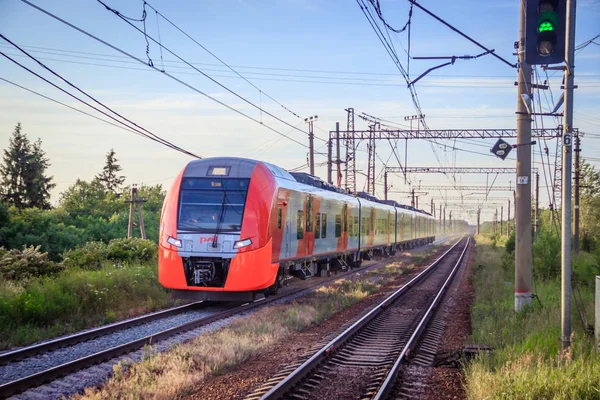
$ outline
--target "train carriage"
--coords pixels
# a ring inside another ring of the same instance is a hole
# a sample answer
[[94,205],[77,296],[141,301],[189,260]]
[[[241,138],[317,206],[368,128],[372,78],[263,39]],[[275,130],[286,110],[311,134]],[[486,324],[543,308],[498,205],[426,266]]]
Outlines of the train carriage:
[[390,201],[385,202],[363,193],[355,196],[305,173],[290,173],[272,164],[250,159],[222,157],[191,161],[177,176],[166,196],[161,216],[158,271],[161,284],[183,297],[211,300],[252,300],[259,294],[273,294],[282,286],[289,275],[304,279],[311,276],[327,274],[332,271],[360,266],[361,262],[375,254],[387,255],[399,250],[433,241],[435,234],[426,224],[433,219],[430,215]]

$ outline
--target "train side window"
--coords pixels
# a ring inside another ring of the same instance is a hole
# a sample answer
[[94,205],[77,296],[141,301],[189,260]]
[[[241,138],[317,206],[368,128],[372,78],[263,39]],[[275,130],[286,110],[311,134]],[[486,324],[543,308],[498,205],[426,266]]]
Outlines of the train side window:
[[326,238],[327,228],[327,215],[326,213],[322,213],[321,216],[321,238]]
[[348,207],[347,204],[344,204],[343,207],[342,221],[343,225],[343,231],[346,232],[348,231],[348,218],[347,211]]
[[340,237],[341,235],[342,221],[342,217],[340,214],[336,214],[335,217],[335,237]]
[[277,215],[277,225],[278,229],[281,229],[282,225],[282,208],[278,208]]
[[313,230],[313,224],[312,220],[313,212],[312,213],[313,198],[309,196],[307,199],[307,203],[306,222],[306,232],[312,232]]
[[365,217],[361,217],[361,236],[365,236],[366,234],[366,219]]
[[315,239],[319,239],[320,238],[321,228],[321,213],[316,213],[315,233]]
[[356,216],[352,218],[354,218],[353,231],[353,236],[358,236],[359,221],[358,216]]
[[298,210],[297,215],[297,239],[299,239],[299,240],[304,238],[304,211],[302,210]]

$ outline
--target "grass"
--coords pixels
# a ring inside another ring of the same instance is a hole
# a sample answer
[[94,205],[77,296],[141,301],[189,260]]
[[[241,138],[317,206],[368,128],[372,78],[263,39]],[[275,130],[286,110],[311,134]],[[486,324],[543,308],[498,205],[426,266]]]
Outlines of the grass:
[[203,381],[212,376],[221,374],[273,344],[324,320],[376,292],[380,287],[360,277],[355,280],[339,279],[331,286],[323,287],[293,303],[268,307],[250,315],[236,320],[224,328],[199,336],[191,341],[176,346],[167,352],[161,353],[154,353],[151,348],[146,348],[141,362],[132,365],[120,364],[114,367],[114,376],[100,389],[87,389],[84,395],[74,397],[80,399],[101,399],[110,398],[133,399],[181,399],[199,390]]
[[64,271],[53,277],[35,278],[22,282],[0,281],[0,349],[23,345],[93,326],[110,322],[171,305],[174,302],[158,282],[155,261],[142,264],[122,265],[107,264],[99,271],[86,271],[78,269],[71,269]]
[[[465,369],[468,399],[579,399],[600,398],[600,358],[594,347],[592,338],[585,336],[584,329],[580,322],[577,304],[573,302],[572,326],[574,330],[572,337],[573,346],[568,354],[560,355],[560,281],[552,280],[538,282],[534,280],[533,291],[539,298],[539,302],[534,299],[532,305],[519,313],[514,313],[513,271],[504,271],[502,263],[504,248],[482,237],[477,237],[477,250],[473,280],[476,299],[472,307],[472,343],[492,345],[494,352],[480,356]],[[594,298],[591,287],[583,287],[581,293],[587,319],[592,322]]]

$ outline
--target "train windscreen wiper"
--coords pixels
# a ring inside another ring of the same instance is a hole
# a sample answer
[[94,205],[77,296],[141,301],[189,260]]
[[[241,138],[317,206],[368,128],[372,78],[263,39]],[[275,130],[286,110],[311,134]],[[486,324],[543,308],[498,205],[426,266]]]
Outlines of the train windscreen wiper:
[[218,244],[218,235],[223,223],[224,214],[227,201],[227,194],[226,190],[223,190],[223,199],[221,207],[221,210],[219,218],[215,232],[214,239],[212,242],[212,246],[213,248],[217,248]]

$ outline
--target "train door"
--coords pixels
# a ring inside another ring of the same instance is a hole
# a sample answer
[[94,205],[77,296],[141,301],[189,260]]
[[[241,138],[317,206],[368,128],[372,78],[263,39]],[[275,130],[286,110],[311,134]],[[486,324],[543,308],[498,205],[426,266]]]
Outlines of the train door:
[[306,215],[305,228],[306,230],[304,243],[305,245],[305,256],[309,256],[312,255],[314,247],[313,219],[313,204],[314,198],[309,195],[306,201]]
[[287,258],[286,259],[291,257],[291,235],[290,233],[292,229],[292,225],[288,218],[285,223],[284,234],[283,240],[284,242],[284,258]]

